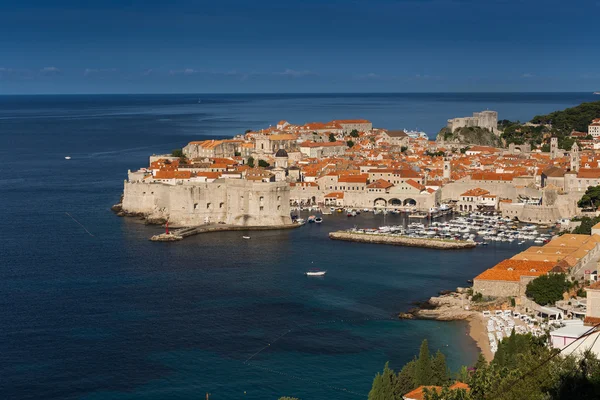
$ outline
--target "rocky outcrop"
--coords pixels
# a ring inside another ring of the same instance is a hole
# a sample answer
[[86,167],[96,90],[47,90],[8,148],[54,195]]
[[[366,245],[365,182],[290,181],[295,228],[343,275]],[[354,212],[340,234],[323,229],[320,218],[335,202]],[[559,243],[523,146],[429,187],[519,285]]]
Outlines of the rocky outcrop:
[[449,128],[445,127],[440,130],[435,141],[455,144],[474,145],[478,145],[495,147],[501,145],[499,138],[492,132],[486,128],[476,127],[467,127],[457,128],[453,133]]
[[473,248],[477,246],[474,242],[447,240],[420,238],[413,238],[405,236],[387,235],[376,234],[378,235],[344,231],[338,231],[329,233],[329,238],[333,240],[340,240],[367,243],[387,244],[414,247],[421,247],[446,250]]

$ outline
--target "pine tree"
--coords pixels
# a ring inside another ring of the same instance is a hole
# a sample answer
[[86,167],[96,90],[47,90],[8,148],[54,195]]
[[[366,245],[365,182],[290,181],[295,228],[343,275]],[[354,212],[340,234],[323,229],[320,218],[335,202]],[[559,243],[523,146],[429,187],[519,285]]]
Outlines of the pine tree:
[[430,384],[440,386],[447,384],[449,380],[449,374],[444,354],[438,350],[435,355],[432,359],[431,365]]
[[429,350],[428,346],[428,342],[425,338],[421,345],[420,350],[419,357],[416,362],[415,373],[415,383],[417,386],[430,384],[431,378],[431,364],[432,364]]
[[394,371],[388,367],[390,362],[386,363],[382,374],[377,374],[374,380],[371,391],[369,393],[368,400],[394,400],[398,398],[395,392],[396,375]]
[[477,370],[485,368],[488,364],[483,354],[481,353],[479,353],[478,358],[474,367]]
[[403,367],[400,371],[397,376],[395,388],[395,392],[401,396],[413,390],[418,386],[415,382],[415,377],[416,359],[413,359]]

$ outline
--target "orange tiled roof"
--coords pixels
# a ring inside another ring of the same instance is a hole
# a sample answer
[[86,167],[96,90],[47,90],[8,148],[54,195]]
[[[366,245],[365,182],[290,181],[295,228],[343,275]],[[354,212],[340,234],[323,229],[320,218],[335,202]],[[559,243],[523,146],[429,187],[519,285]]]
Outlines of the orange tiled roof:
[[425,398],[425,394],[424,389],[429,389],[427,390],[431,391],[435,390],[438,394],[442,391],[442,387],[438,386],[419,386],[419,387],[410,392],[405,394],[402,399],[419,400],[424,400]]
[[474,279],[481,280],[512,281],[519,281],[521,276],[538,276],[548,273],[557,263],[551,262],[507,259],[497,264],[493,267],[485,271]]
[[340,199],[344,198],[344,193],[342,192],[334,192],[330,193],[323,197],[328,198],[333,198]]
[[467,191],[460,195],[461,196],[474,196],[474,197],[486,195],[490,194],[490,192],[486,190],[479,188],[475,188]]
[[359,175],[348,175],[340,176],[338,180],[338,182],[354,183],[366,183],[368,179],[368,174],[361,174]]
[[378,179],[367,186],[367,188],[375,188],[386,189],[394,186],[394,185],[385,180],[381,179]]

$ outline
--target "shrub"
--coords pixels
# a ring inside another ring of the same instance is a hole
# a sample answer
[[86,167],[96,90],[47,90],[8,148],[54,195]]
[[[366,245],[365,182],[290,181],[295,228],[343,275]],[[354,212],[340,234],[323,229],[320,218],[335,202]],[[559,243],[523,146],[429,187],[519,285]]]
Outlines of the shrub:
[[529,283],[526,289],[526,296],[542,306],[555,303],[557,301],[562,299],[564,294],[569,288],[571,286],[567,279],[565,274],[550,274],[540,276]]

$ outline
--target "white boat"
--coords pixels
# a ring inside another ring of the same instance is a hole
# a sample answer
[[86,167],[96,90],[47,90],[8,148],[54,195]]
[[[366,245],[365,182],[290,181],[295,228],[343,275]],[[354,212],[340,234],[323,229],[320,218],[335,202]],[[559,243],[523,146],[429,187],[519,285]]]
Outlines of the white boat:
[[313,270],[305,272],[305,275],[310,276],[323,276],[325,275],[327,271],[322,271]]
[[323,219],[320,217],[316,217],[315,219],[315,223],[319,224],[322,223]]
[[302,218],[298,218],[297,220],[296,218],[296,223],[302,225],[306,223],[306,221]]
[[64,156],[65,160],[70,160],[71,158],[71,156],[65,156],[65,158]]
[[250,236],[242,236],[242,238],[247,240],[250,239]]

